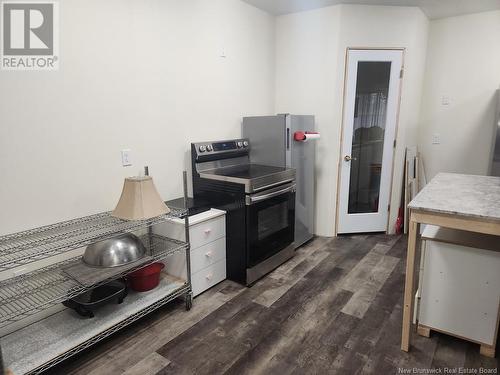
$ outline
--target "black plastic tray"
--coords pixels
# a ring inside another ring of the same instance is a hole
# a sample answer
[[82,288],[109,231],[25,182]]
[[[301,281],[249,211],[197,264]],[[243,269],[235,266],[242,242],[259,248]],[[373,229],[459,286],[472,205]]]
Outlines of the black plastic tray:
[[124,279],[117,279],[106,284],[90,290],[62,303],[65,306],[71,308],[77,312],[81,316],[90,318],[94,317],[94,311],[101,306],[116,300],[117,304],[121,304],[128,293],[127,285]]

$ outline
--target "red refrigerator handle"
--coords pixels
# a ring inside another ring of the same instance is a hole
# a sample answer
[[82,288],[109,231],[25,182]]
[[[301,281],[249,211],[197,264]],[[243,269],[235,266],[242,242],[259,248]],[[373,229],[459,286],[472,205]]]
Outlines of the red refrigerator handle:
[[310,134],[315,134],[319,135],[319,133],[317,132],[313,132],[305,131],[307,132],[300,131],[296,131],[294,134],[294,140],[297,141],[302,142],[307,140],[307,135]]

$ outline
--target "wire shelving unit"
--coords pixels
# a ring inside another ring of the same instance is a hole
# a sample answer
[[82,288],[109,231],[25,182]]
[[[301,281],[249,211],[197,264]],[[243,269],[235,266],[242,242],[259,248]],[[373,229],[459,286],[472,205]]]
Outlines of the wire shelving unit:
[[186,248],[188,244],[154,234],[150,237],[146,234],[140,237],[148,250],[148,256],[146,261],[109,269],[104,272],[97,272],[98,279],[90,284],[84,283],[73,277],[66,270],[73,266],[78,266],[81,262],[81,258],[73,259],[49,266],[30,273],[12,278],[0,283],[0,327],[28,317],[96,287],[107,283],[169,256]]
[[[156,298],[144,298],[144,306],[135,307],[132,315],[125,315],[122,319],[93,332],[92,336],[76,344],[62,353],[57,351],[53,357],[45,359],[43,363],[23,372],[33,374],[46,370],[57,363],[90,346],[150,312],[180,296],[184,296],[187,311],[192,307],[192,292],[190,274],[190,258],[188,213],[187,209],[171,209],[170,213],[146,220],[128,221],[113,217],[110,212],[101,213],[8,235],[0,236],[0,272],[11,270],[42,260],[46,259],[125,233],[133,232],[140,233],[139,237],[147,249],[146,257],[136,262],[118,267],[88,270],[92,277],[83,280],[70,271],[83,265],[80,255],[69,259],[56,261],[49,265],[0,282],[0,327],[4,327],[38,313],[94,288],[119,278],[180,251],[184,251],[186,255],[187,280],[175,280],[162,286],[162,290],[156,291]],[[185,219],[185,238],[184,242],[153,233],[152,227],[175,218]],[[184,198],[187,199],[187,177],[184,171]],[[28,327],[44,323],[43,319]],[[5,362],[9,365],[9,358],[4,358]],[[16,335],[16,331],[6,336]],[[120,305],[125,310],[129,307]]]

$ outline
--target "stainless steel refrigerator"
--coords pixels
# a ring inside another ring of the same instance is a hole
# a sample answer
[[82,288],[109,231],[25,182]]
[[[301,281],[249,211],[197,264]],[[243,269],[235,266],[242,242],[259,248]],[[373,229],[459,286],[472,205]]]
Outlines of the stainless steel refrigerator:
[[276,166],[283,166],[296,169],[296,185],[297,183],[295,218],[295,248],[299,247],[313,237],[315,193],[315,138],[320,137],[315,132],[314,116],[308,115],[299,115],[282,114],[273,116],[243,117],[242,132],[244,138],[249,138],[251,147],[250,154],[251,162]]

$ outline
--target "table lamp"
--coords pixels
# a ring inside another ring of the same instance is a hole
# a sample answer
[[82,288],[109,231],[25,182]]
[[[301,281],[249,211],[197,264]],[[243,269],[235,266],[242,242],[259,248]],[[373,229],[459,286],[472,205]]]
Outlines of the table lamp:
[[122,193],[118,203],[111,216],[126,220],[143,220],[148,219],[169,213],[170,211],[161,198],[150,176],[125,177]]

